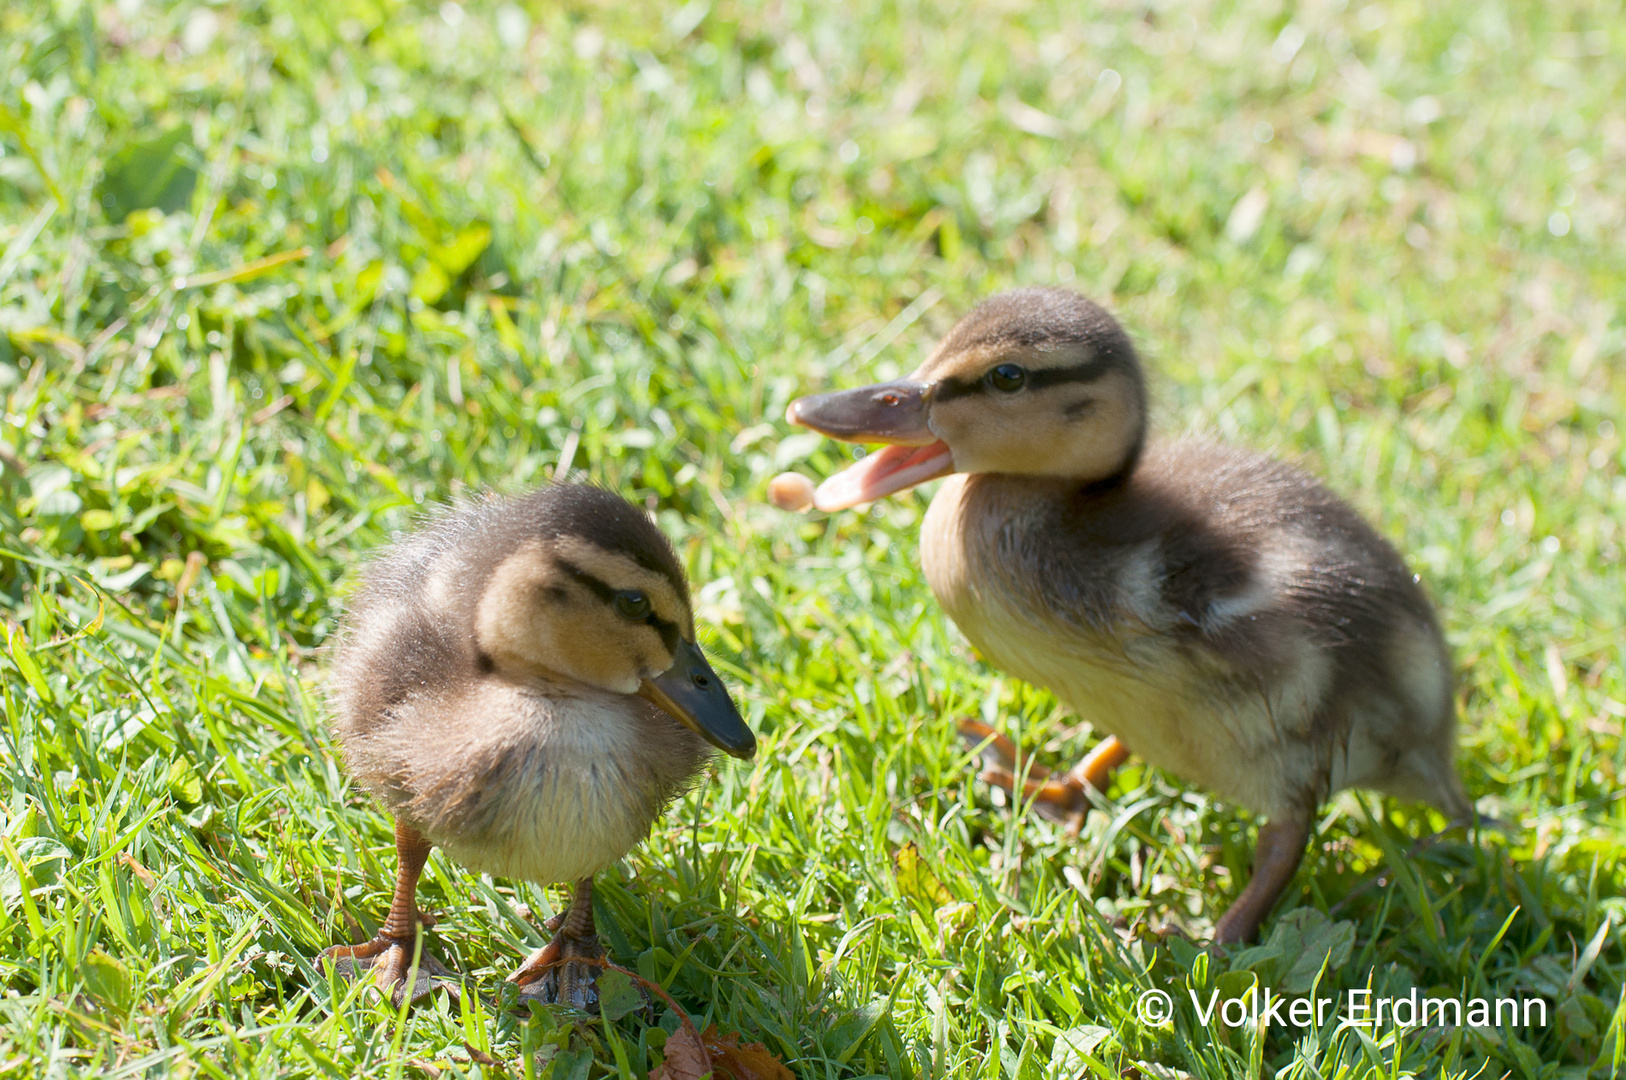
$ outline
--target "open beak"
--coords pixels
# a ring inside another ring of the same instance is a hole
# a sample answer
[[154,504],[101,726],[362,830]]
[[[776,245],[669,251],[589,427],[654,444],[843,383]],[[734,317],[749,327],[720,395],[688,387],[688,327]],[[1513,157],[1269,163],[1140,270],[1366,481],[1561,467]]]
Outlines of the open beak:
[[696,644],[685,640],[680,642],[672,665],[666,672],[641,682],[638,694],[677,719],[716,747],[735,757],[748,760],[755,755],[757,739],[744,722],[720,679],[713,670]]
[[787,420],[842,441],[884,443],[889,445],[826,479],[814,492],[814,505],[827,513],[868,502],[955,471],[952,452],[928,427],[929,385],[905,379],[850,390],[800,398],[792,402],[787,412]]

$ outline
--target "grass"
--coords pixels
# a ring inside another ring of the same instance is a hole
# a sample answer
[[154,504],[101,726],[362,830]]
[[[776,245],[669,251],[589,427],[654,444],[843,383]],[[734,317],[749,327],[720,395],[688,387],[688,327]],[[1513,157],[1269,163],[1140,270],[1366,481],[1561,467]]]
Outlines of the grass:
[[[321,721],[320,656],[355,560],[437,500],[544,481],[565,462],[651,506],[690,566],[707,644],[764,743],[755,765],[719,767],[599,889],[615,958],[665,985],[694,1017],[764,1043],[801,1077],[1618,1077],[1626,1049],[1626,781],[1623,545],[1626,282],[1626,19],[1618,1],[1233,2],[1001,5],[887,3],[498,8],[369,0],[164,3],[20,0],[0,7],[0,601],[8,634],[0,756],[0,1076],[495,1076],[466,1047],[508,1062],[509,1075],[645,1077],[677,1019],[518,1020],[489,995],[563,894],[430,861],[422,897],[443,919],[433,944],[486,992],[398,1017],[370,994],[329,982],[310,957],[372,928],[385,911],[393,859],[388,821],[346,784]],[[1254,821],[1169,777],[1131,764],[1077,841],[991,797],[953,733],[960,715],[991,717],[1053,764],[1075,760],[1092,737],[1048,695],[989,670],[942,617],[917,570],[918,496],[823,520],[787,516],[764,505],[766,479],[787,466],[827,474],[842,452],[780,421],[793,395],[898,374],[976,299],[1015,283],[1070,283],[1118,310],[1154,366],[1160,428],[1209,432],[1294,458],[1329,480],[1397,541],[1438,602],[1461,666],[1462,772],[1481,807],[1521,828],[1413,848],[1440,820],[1367,796],[1335,801],[1260,950],[1208,959],[1141,931],[1170,920],[1201,936],[1246,876]],[[1370,1030],[1203,1025],[1185,990],[1307,989],[1326,956],[1318,992],[1543,997],[1547,1026]],[[1177,997],[1172,1025],[1142,1023],[1134,1001],[1148,987]]]

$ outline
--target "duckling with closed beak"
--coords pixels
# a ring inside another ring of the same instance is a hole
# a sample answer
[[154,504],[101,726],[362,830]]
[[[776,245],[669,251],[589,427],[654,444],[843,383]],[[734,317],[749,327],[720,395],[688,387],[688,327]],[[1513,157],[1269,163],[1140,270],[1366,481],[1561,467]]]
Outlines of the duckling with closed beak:
[[[588,485],[555,484],[514,499],[490,497],[446,512],[378,557],[367,570],[343,620],[330,678],[334,728],[352,776],[394,815],[399,863],[390,914],[372,941],[325,951],[348,974],[367,968],[396,1001],[425,996],[450,972],[420,948],[416,886],[429,852],[436,845],[471,870],[544,883],[573,882],[574,896],[551,941],[510,976],[525,997],[595,1008],[598,947],[591,901],[593,877],[644,838],[664,806],[695,782],[715,747],[741,759],[753,757],[756,740],[697,644],[686,577],[665,537],[644,514],[614,494]],[[416,946],[422,954],[417,972],[409,972]]]
[[1147,393],[1142,369],[1127,334],[1105,310],[1068,290],[1022,289],[991,298],[962,320],[913,375],[898,381],[796,400],[787,419],[840,440],[889,444],[823,482],[813,498],[819,510],[842,510],[945,475],[922,525],[923,566],[930,588],[969,640],[991,663],[1049,689],[1109,737],[1065,776],[1017,768],[1015,747],[975,721],[961,725],[992,760],[992,779],[1033,799],[1036,808],[1078,825],[1091,787],[1105,790],[1111,770],[1131,752],[1263,816],[1252,878],[1215,926],[1214,941],[1233,944],[1253,937],[1300,864],[1318,806],[1334,792],[1356,786],[1433,804],[1459,822],[1474,814],[1454,767],[1455,719],[1450,658],[1431,604],[1393,547],[1319,482],[1280,461],[1202,441],[1147,442]]

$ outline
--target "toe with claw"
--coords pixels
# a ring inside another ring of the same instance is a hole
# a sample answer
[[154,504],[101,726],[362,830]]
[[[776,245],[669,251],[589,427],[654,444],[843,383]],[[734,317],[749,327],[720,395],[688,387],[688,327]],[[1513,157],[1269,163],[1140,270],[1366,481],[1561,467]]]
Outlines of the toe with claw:
[[543,1004],[557,1004],[596,1014],[599,1009],[598,976],[605,966],[606,954],[597,937],[592,909],[592,883],[590,878],[578,882],[568,912],[549,920],[547,928],[555,934],[548,943],[530,955],[508,979],[519,986],[521,1003],[533,1000]]
[[558,1004],[588,1012],[597,1012],[599,1005],[597,979],[605,953],[595,934],[576,936],[559,933],[545,946],[533,953],[508,979],[520,986],[520,1001],[535,1000],[544,1004]]
[[352,946],[339,946],[324,950],[321,956],[333,962],[335,970],[342,978],[357,979],[369,972],[376,985],[389,996],[392,1004],[398,1007],[407,999],[417,1004],[438,990],[455,992],[458,985],[457,976],[428,951],[420,949],[417,968],[412,967],[415,942],[411,937],[396,938],[380,934],[369,942]]

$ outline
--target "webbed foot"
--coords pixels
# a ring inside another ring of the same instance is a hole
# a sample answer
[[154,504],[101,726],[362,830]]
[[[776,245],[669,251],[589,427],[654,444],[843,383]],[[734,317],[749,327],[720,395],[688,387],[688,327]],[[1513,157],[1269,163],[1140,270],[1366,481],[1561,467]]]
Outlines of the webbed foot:
[[[397,874],[390,912],[376,937],[362,944],[334,946],[323,951],[319,956],[333,962],[336,972],[346,979],[359,979],[364,972],[370,972],[377,986],[388,995],[397,1008],[406,1000],[419,1001],[441,988],[455,993],[458,988],[457,975],[416,942],[421,929],[435,925],[435,918],[418,910],[415,899],[417,882],[433,844],[409,824],[396,822]],[[417,969],[411,968],[415,945],[421,949]]]
[[[547,944],[530,955],[508,978],[518,985],[521,1005],[532,1000],[544,1004],[556,1004],[596,1014],[600,1008],[598,977],[607,966],[607,955],[597,938],[592,907],[592,879],[588,878],[578,882],[568,911],[549,920],[545,927],[555,935]],[[647,1006],[648,996],[640,986],[639,991]]]
[[521,1002],[532,1000],[545,1004],[558,1004],[595,1014],[599,1008],[597,977],[603,969],[602,962],[606,956],[596,934],[567,934],[562,927],[547,944],[533,953],[509,976],[509,980],[519,985]]
[[377,987],[389,996],[392,1005],[399,1007],[406,999],[416,1003],[441,990],[455,993],[459,986],[457,975],[426,950],[420,952],[417,969],[411,968],[414,946],[413,938],[397,938],[381,934],[366,943],[352,946],[335,946],[324,951],[319,955],[334,962],[335,971],[342,977],[355,980],[370,972]]

